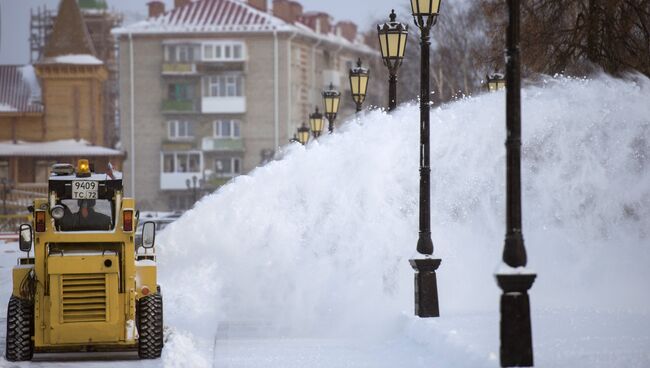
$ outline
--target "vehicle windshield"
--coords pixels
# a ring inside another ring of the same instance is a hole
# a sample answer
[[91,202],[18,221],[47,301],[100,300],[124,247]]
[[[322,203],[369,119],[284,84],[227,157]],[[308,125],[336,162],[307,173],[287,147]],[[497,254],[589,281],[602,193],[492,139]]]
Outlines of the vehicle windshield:
[[56,222],[57,228],[61,231],[105,231],[112,230],[115,222],[112,208],[113,202],[105,199],[89,200],[64,199],[60,201],[64,208],[64,216]]

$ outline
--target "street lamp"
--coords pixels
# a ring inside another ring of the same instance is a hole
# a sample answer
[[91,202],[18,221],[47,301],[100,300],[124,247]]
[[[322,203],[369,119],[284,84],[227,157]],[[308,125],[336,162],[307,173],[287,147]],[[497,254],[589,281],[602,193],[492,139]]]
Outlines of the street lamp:
[[188,179],[186,179],[186,184],[187,188],[192,190],[192,193],[193,203],[196,203],[197,199],[197,192],[203,185],[203,179],[198,179],[196,175],[192,176],[192,180]]
[[324,122],[323,121],[323,114],[319,112],[319,110],[317,106],[316,109],[314,113],[309,115],[309,121],[311,130],[314,138],[318,138],[321,134],[323,129]]
[[430,31],[432,26],[436,24],[441,0],[411,0],[412,13],[416,26],[420,29],[421,37],[420,119],[420,188],[419,237],[416,251],[428,257],[418,260],[409,260],[415,271],[415,313],[420,317],[439,317],[439,307],[436,276],[435,272],[441,263],[440,259],[429,258],[433,253],[434,249],[431,237],[430,214],[430,88],[429,80],[430,50]]
[[500,73],[494,72],[496,73],[489,74],[486,76],[487,84],[486,82],[487,86],[489,92],[493,92],[501,90],[506,88],[506,80],[504,75]]
[[309,133],[310,133],[309,129],[305,123],[303,123],[302,126],[297,129],[298,134],[297,135],[297,141],[303,145],[306,145],[309,140]]
[[357,62],[357,66],[355,68],[351,68],[349,72],[349,77],[352,97],[356,105],[356,112],[360,112],[362,109],[362,105],[365,100],[366,96],[369,77],[369,70],[366,68],[362,68],[362,63],[360,57]]
[[395,110],[397,104],[397,69],[401,66],[404,56],[408,35],[408,26],[396,21],[396,15],[393,9],[390,15],[390,22],[377,26],[381,54],[384,64],[389,70],[389,111]]
[[329,133],[332,134],[334,130],[334,122],[336,118],[339,109],[341,93],[334,89],[333,83],[330,83],[328,90],[322,92],[322,96],[324,101],[325,109],[325,115],[329,122]]
[[505,244],[502,259],[506,266],[496,274],[497,284],[503,291],[500,302],[500,361],[502,367],[533,366],[533,358],[530,304],[528,293],[537,275],[526,270],[527,257],[523,239],[521,201],[521,90],[520,41],[520,0],[508,0],[509,24],[507,29],[506,68],[506,126],[507,130],[506,149],[506,224]]

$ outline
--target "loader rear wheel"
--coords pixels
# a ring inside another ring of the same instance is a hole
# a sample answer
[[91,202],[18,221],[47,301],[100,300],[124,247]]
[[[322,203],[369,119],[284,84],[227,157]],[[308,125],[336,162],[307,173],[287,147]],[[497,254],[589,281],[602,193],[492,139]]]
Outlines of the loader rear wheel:
[[138,329],[139,335],[138,354],[141,359],[151,359],[160,358],[163,346],[163,317],[162,313],[163,305],[162,295],[158,293],[141,298],[138,303]]
[[27,361],[32,359],[33,355],[33,344],[32,340],[33,320],[33,305],[28,301],[11,296],[8,306],[7,315],[7,324],[6,345],[5,356],[8,361]]

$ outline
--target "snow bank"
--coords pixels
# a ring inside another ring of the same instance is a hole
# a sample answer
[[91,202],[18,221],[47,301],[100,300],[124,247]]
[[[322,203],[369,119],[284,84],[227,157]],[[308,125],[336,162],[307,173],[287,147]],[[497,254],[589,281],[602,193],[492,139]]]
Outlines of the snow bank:
[[[160,274],[166,301],[166,323],[189,330],[200,336],[212,336],[220,321],[266,321],[284,334],[392,336],[399,331],[413,337],[430,335],[451,318],[470,313],[488,313],[491,323],[464,324],[468,345],[478,329],[488,325],[491,344],[497,344],[499,291],[493,276],[500,263],[504,237],[505,117],[505,92],[496,92],[448,104],[432,111],[432,229],[436,255],[443,259],[438,275],[442,318],[438,324],[411,319],[413,311],[413,272],[407,260],[415,255],[418,221],[418,106],[405,105],[390,115],[374,111],[309,145],[287,147],[285,158],[242,176],[210,196],[169,227],[158,238]],[[552,79],[523,91],[523,160],[524,232],[530,265],[539,275],[531,291],[533,311],[564,309],[614,313],[648,313],[649,295],[643,291],[649,278],[650,180],[650,80],[639,76],[634,83],[603,76],[592,80]],[[482,355],[494,365],[496,348]]]

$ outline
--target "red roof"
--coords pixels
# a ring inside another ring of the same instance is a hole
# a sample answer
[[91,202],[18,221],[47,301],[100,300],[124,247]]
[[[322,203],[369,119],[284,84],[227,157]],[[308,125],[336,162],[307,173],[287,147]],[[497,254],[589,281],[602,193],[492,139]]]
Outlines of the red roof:
[[212,27],[216,26],[223,27],[231,27],[242,26],[248,28],[261,28],[270,27],[279,23],[272,15],[259,11],[244,3],[230,0],[199,0],[174,9],[156,18],[152,21],[161,25],[170,26]]
[[30,65],[23,66],[17,65],[0,65],[0,112],[39,113],[43,111],[43,106],[36,100],[40,99],[41,91],[32,66]]

